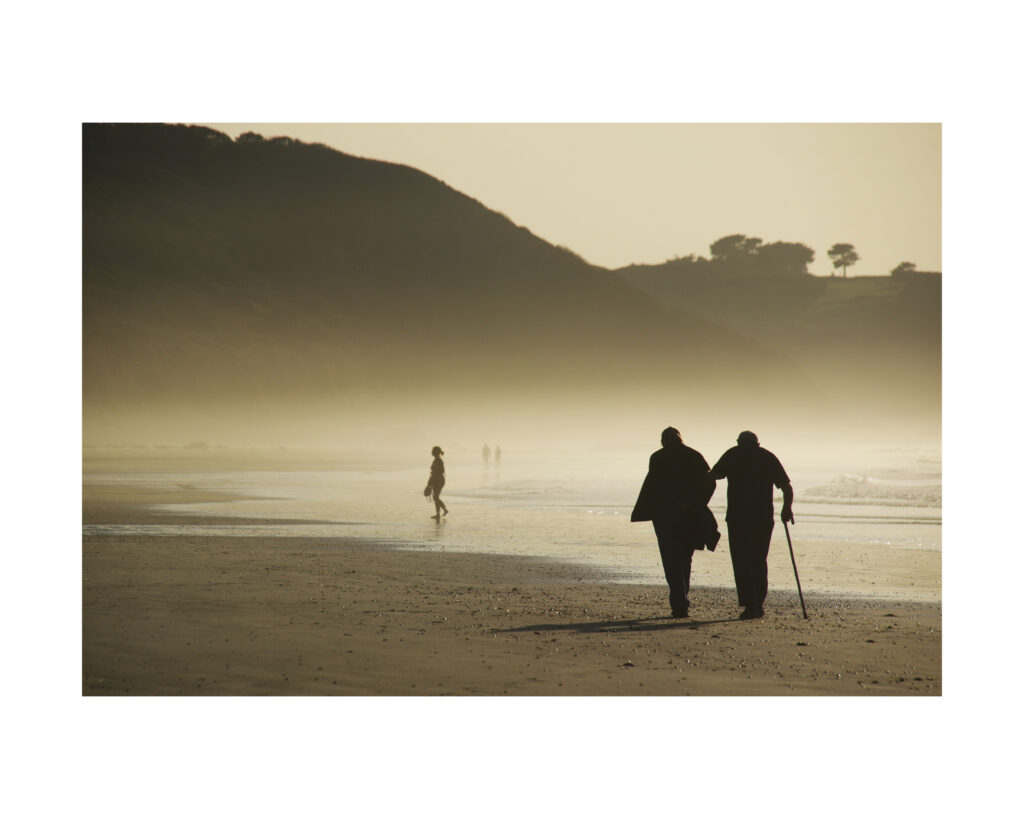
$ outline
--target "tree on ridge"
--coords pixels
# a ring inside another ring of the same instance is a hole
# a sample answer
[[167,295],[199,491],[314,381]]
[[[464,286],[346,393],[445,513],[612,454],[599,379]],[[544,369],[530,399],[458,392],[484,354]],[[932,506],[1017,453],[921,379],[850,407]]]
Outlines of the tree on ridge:
[[836,243],[826,252],[833,262],[833,268],[843,267],[843,278],[846,278],[847,267],[856,263],[860,258],[852,244],[844,243]]

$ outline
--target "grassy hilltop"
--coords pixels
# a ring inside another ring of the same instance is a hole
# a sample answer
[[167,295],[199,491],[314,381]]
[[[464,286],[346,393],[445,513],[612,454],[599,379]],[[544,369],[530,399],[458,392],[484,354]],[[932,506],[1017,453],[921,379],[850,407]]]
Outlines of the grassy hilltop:
[[879,404],[935,421],[941,409],[941,274],[915,273],[893,276],[817,277],[792,269],[746,267],[690,257],[657,265],[632,266],[615,271],[625,280],[666,305],[732,330],[795,362],[838,406],[862,407],[866,411]]

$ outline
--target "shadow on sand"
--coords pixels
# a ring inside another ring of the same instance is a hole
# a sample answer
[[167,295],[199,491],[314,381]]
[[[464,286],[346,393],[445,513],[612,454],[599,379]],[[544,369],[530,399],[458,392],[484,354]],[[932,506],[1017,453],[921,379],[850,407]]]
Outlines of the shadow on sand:
[[510,629],[494,629],[494,633],[541,632],[574,631],[578,633],[615,633],[635,631],[656,631],[680,629],[694,630],[706,626],[730,623],[743,623],[738,618],[703,620],[691,618],[673,618],[667,615],[658,617],[621,619],[592,622],[529,625]]

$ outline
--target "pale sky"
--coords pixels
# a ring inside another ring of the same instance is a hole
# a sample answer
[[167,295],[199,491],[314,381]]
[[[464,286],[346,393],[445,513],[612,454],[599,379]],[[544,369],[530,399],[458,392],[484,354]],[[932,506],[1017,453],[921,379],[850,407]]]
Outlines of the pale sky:
[[900,261],[914,261],[920,270],[941,270],[941,125],[933,124],[365,124],[203,123],[234,137],[245,131],[323,143],[346,153],[409,165],[436,177],[552,243],[568,247],[592,263],[611,268],[637,263],[659,263],[675,256],[708,255],[710,243],[727,234],[741,233],[765,240],[802,242],[816,250],[811,272],[825,276],[833,270],[826,250],[839,241],[853,244],[862,258],[848,275],[884,275]]

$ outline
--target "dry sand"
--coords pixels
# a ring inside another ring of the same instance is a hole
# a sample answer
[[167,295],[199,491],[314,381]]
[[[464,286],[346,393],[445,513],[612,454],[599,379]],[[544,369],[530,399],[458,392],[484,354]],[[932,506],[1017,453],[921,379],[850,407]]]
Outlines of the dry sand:
[[[796,595],[770,591],[764,620],[740,622],[733,589],[693,588],[690,619],[669,619],[665,586],[614,584],[597,572],[541,560],[394,549],[353,541],[305,538],[96,535],[83,539],[83,693],[89,695],[850,695],[941,695],[941,607],[937,604],[816,596],[806,598],[810,620],[803,620]],[[83,508],[85,523],[156,522],[145,504],[215,500],[214,496],[185,488],[176,493],[119,486],[86,486]],[[211,523],[211,518],[175,517],[181,523]]]

